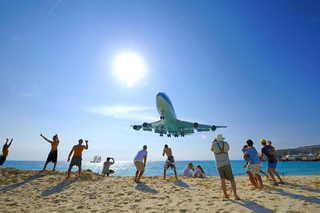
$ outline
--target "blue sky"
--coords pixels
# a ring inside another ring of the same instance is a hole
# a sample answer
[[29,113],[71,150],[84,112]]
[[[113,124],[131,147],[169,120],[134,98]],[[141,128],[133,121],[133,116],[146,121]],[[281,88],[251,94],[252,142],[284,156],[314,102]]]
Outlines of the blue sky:
[[[222,133],[231,146],[230,159],[241,159],[241,146],[251,137],[260,151],[260,138],[271,140],[276,149],[293,148],[300,146],[319,144],[320,140],[319,58],[320,42],[320,1],[191,1],[0,1],[0,101],[0,126],[1,144],[5,143],[5,138],[15,138],[14,143],[10,149],[8,160],[45,160],[51,147],[39,136],[40,132],[50,138],[56,133],[60,135],[59,160],[66,160],[69,152],[80,138],[89,139],[89,150],[84,152],[83,160],[90,160],[96,153],[104,157],[111,156],[118,160],[132,160],[137,151],[148,144],[149,160],[163,160],[162,150],[165,143],[172,148],[176,160],[210,160],[215,158],[210,151],[211,141],[217,134]],[[133,130],[130,125],[159,120],[155,100],[157,92],[164,92],[171,98],[178,119],[207,124],[227,125],[228,128],[206,133],[199,133],[183,138],[160,138],[157,134]],[[138,54],[145,61],[146,73],[137,83],[130,87],[115,75],[113,65],[116,55],[129,51]]]

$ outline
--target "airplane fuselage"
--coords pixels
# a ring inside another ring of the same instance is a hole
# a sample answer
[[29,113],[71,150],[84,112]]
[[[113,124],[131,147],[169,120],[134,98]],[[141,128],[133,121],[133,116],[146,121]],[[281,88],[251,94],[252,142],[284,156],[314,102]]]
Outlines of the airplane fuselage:
[[176,116],[173,106],[168,96],[164,93],[158,93],[156,97],[156,101],[157,109],[161,119],[163,120],[165,119],[166,121],[173,122],[177,119]]

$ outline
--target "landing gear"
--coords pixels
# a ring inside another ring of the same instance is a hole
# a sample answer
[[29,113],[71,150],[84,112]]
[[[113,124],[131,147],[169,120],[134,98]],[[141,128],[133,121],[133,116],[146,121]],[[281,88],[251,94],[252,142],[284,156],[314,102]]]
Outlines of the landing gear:
[[166,118],[164,116],[160,116],[160,120],[164,120]]
[[163,137],[163,135],[164,134],[160,133],[160,137]]
[[171,134],[167,134],[167,137],[171,137]]
[[181,137],[184,137],[185,136],[184,132],[181,132]]

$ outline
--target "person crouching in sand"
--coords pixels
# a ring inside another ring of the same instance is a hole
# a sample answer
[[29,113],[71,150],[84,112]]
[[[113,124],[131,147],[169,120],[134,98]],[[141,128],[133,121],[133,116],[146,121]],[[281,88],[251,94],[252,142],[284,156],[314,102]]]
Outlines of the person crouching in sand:
[[195,171],[194,168],[193,163],[191,162],[189,162],[185,168],[183,172],[183,176],[190,177],[194,176],[193,175],[190,171],[190,170]]
[[[111,165],[113,165],[115,162],[114,158],[110,157],[107,157],[106,162],[105,160],[102,172],[102,175],[105,176],[105,175],[109,176],[110,174],[114,174],[114,171],[109,169]],[[112,160],[112,162],[109,161]]]
[[214,152],[216,165],[216,168],[217,166],[220,177],[222,190],[225,198],[229,198],[228,193],[227,195],[227,190],[225,181],[226,179],[230,181],[232,190],[234,194],[234,196],[236,200],[240,200],[240,198],[237,194],[236,187],[236,182],[235,182],[231,167],[231,163],[229,159],[228,152],[230,148],[228,143],[223,140],[225,139],[222,134],[218,134],[214,141],[212,142],[211,151]]
[[206,176],[206,175],[204,171],[200,165],[199,164],[196,168],[196,171],[194,173],[194,178],[200,177],[201,178],[207,177]]
[[73,147],[69,154],[67,162],[71,161],[70,160],[71,155],[73,154],[73,156],[70,165],[69,164],[68,174],[67,178],[69,178],[71,173],[71,170],[74,165],[78,166],[78,170],[79,176],[80,178],[81,172],[81,166],[82,156],[82,152],[84,149],[88,149],[88,140],[84,141],[86,142],[86,146],[82,145],[83,141],[82,139],[79,139],[79,141],[78,145],[73,146]]

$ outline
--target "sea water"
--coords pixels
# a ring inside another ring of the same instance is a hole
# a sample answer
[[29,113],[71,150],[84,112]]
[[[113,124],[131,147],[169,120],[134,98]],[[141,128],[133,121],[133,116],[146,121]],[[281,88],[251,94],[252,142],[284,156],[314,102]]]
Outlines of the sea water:
[[[280,175],[292,176],[307,175],[320,175],[320,161],[313,162],[278,162],[276,170]],[[192,162],[194,166],[201,165],[207,176],[218,176],[218,172],[214,161],[175,161],[178,176],[182,175],[182,173],[186,165],[190,162]],[[116,172],[112,176],[135,176],[136,169],[132,161],[116,161],[116,163],[109,168]],[[22,170],[42,170],[44,165],[44,161],[6,161],[2,167],[13,167]],[[163,170],[165,161],[148,161],[146,165],[144,176],[163,176]],[[242,160],[232,160],[231,163],[233,172],[235,176],[246,176],[246,169],[242,166],[246,163]],[[89,169],[96,173],[101,173],[103,166],[103,162],[99,163],[82,162],[82,169]],[[69,163],[64,161],[58,161],[56,169],[59,170],[67,171]],[[266,173],[267,166],[267,162],[262,162],[262,170]],[[173,176],[173,172],[170,168],[167,171],[167,176]],[[53,167],[53,163],[49,163],[46,170],[51,170]],[[77,166],[73,166],[73,171],[77,170]]]

